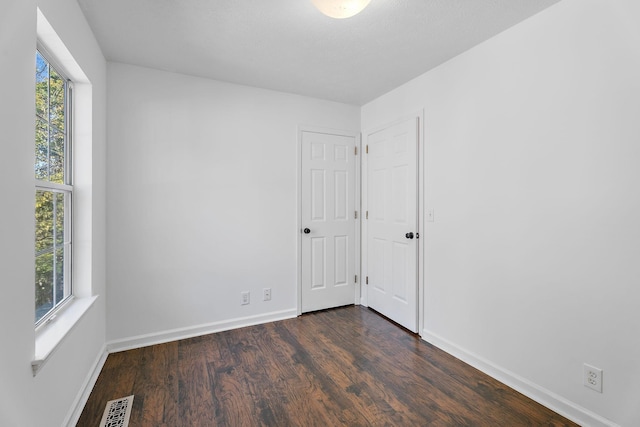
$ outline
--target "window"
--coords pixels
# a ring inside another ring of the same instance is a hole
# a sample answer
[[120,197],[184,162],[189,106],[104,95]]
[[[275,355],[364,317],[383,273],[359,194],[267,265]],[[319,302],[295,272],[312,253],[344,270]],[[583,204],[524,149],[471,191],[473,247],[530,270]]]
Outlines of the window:
[[50,319],[58,307],[72,296],[71,275],[71,235],[72,198],[73,192],[71,170],[71,84],[39,49],[36,53],[35,83],[36,87],[35,147],[35,299],[35,321],[37,326]]

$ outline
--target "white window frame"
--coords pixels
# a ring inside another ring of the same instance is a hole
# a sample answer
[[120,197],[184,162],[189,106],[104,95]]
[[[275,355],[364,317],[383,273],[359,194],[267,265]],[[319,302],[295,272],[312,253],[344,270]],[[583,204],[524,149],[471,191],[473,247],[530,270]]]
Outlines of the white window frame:
[[37,19],[36,31],[37,35],[37,48],[49,53],[47,57],[58,71],[67,76],[73,83],[73,95],[68,98],[73,100],[74,107],[72,112],[73,122],[69,127],[73,134],[73,232],[74,251],[72,259],[73,296],[51,316],[50,321],[40,324],[35,330],[35,344],[33,358],[31,364],[34,377],[40,372],[57,349],[61,347],[71,331],[92,308],[103,292],[105,284],[101,276],[94,280],[93,270],[94,252],[93,239],[94,235],[93,220],[94,215],[93,194],[93,157],[94,141],[100,148],[104,142],[99,138],[95,142],[93,123],[94,111],[92,82],[41,10],[36,7]]
[[[54,298],[53,307],[39,319],[35,323],[36,331],[51,321],[55,319],[57,313],[73,299],[73,270],[72,266],[73,260],[73,169],[73,151],[72,147],[73,137],[73,83],[66,75],[63,68],[58,65],[54,57],[38,42],[37,51],[49,65],[64,81],[64,97],[65,101],[64,110],[65,119],[64,130],[64,184],[43,180],[35,179],[35,189],[34,196],[39,191],[44,191],[56,194],[64,194],[64,233],[62,246],[63,250],[63,297],[60,301],[56,301],[55,296],[56,292],[54,287]],[[55,254],[57,247],[56,239],[54,234],[53,244],[54,280],[55,282]],[[45,118],[50,128],[49,118]],[[36,252],[36,261],[39,254]],[[36,114],[35,119],[39,119]]]

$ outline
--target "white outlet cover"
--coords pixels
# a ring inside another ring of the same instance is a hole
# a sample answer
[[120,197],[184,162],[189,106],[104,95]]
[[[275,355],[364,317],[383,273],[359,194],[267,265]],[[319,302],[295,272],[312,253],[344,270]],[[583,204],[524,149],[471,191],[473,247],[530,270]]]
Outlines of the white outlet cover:
[[583,384],[587,387],[592,389],[602,394],[602,383],[603,373],[602,369],[594,367],[588,364],[584,364],[583,377]]

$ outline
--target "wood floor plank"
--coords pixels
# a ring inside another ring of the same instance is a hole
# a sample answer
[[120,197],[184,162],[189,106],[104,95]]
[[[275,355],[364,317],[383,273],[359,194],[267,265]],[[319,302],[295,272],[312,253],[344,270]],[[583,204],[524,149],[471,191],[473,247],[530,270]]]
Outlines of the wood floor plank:
[[208,361],[208,371],[210,380],[213,386],[214,403],[216,404],[216,425],[224,426],[241,425],[245,419],[245,425],[255,425],[248,420],[253,420],[251,407],[247,403],[247,396],[248,392],[244,378],[245,375],[234,354],[234,350],[229,345],[230,335],[235,331],[230,331],[219,334],[219,340],[214,340],[217,345],[217,350],[222,357],[218,360]]
[[306,388],[300,386],[301,377],[299,370],[289,368],[294,350],[287,346],[279,345],[273,341],[273,324],[253,327],[248,331],[251,335],[253,345],[256,350],[256,362],[251,369],[247,371],[252,392],[258,398],[259,418],[261,425],[279,425],[286,426],[291,425],[287,405],[296,406],[302,408],[301,404],[306,398]]
[[[271,361],[270,368],[278,372],[278,386],[280,395],[287,401],[286,408],[289,414],[294,414],[287,425],[330,425],[337,422],[335,414],[328,412],[322,401],[323,393],[315,379],[313,367],[303,362],[308,358],[304,353],[304,349],[291,333],[286,326],[290,321],[286,321],[270,325],[271,348],[278,356]],[[309,402],[320,402],[310,406]],[[280,404],[276,401],[274,405]]]
[[[142,404],[142,410],[133,410],[131,416],[131,425],[150,426],[177,425],[178,390],[176,378],[177,372],[177,342],[144,347],[139,362],[133,393],[139,404]],[[138,408],[134,404],[134,409]]]
[[178,406],[180,424],[192,426],[210,426],[215,425],[215,403],[212,397],[212,384],[209,377],[207,355],[212,349],[212,336],[205,336],[180,341],[178,351],[178,370],[179,400],[182,404]]
[[[402,345],[387,334],[381,340],[378,334],[371,336],[361,344],[366,347],[364,354],[374,354],[374,358],[366,358],[354,363],[363,373],[374,372],[376,377],[388,378],[383,385],[384,389],[391,390],[401,403],[397,406],[398,410],[405,412],[408,408],[419,404],[427,410],[422,417],[437,413],[439,418],[443,418],[451,424],[460,425],[469,424],[477,415],[477,411],[465,405],[452,405],[453,402],[473,401],[467,389],[463,387],[451,388],[450,378],[428,364],[428,359],[419,358],[405,346]],[[349,330],[340,330],[333,336],[333,340],[340,345],[346,345],[355,339]],[[490,412],[487,422],[496,421]],[[436,419],[429,419],[428,422],[432,422]],[[386,357],[379,357],[382,353]],[[418,340],[417,336],[411,339]],[[347,335],[341,337],[341,333]],[[374,379],[371,383],[376,384]]]
[[[332,425],[359,425],[357,421],[357,411],[355,405],[350,400],[336,379],[338,377],[337,372],[332,372],[327,369],[326,347],[319,342],[316,337],[310,336],[314,332],[298,328],[296,335],[282,333],[282,339],[288,342],[291,346],[295,346],[296,352],[293,357],[304,376],[304,381],[313,392],[308,397],[308,409],[332,421]],[[315,340],[315,345],[311,346],[307,345],[310,340]],[[331,398],[332,396],[341,398]]]
[[366,308],[353,306],[307,314],[299,318],[245,328],[109,355],[77,426],[97,426],[106,401],[135,394],[130,426],[208,427],[213,426],[475,426],[577,426],[569,421],[399,327]]
[[[354,340],[338,345],[326,336],[326,332],[317,329],[311,324],[306,328],[304,322],[298,330],[297,338],[303,346],[307,348],[318,365],[318,370],[324,375],[330,376],[332,380],[338,384],[346,399],[353,400],[361,406],[359,411],[366,426],[380,418],[388,418],[395,425],[409,425],[411,413],[398,396],[376,378],[375,361],[369,358],[373,355],[374,360],[376,351],[363,347],[364,343]],[[339,328],[331,326],[331,334],[337,335]],[[430,418],[426,418],[421,420],[428,423]],[[357,356],[349,352],[348,348],[355,352]]]

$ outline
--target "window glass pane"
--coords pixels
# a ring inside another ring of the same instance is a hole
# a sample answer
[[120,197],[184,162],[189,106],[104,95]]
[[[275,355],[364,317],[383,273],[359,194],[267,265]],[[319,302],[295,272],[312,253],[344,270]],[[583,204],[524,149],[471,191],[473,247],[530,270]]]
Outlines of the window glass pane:
[[52,126],[62,132],[64,131],[65,121],[65,111],[64,107],[65,101],[64,97],[65,93],[65,86],[64,81],[54,68],[50,66],[49,91],[49,119]]
[[54,197],[54,216],[55,228],[54,232],[55,240],[57,246],[62,247],[65,242],[65,217],[64,219],[65,211],[65,193],[55,193]]
[[48,124],[43,118],[36,118],[36,130],[35,153],[35,178],[39,180],[48,180],[49,172],[48,168],[49,162],[48,158],[49,156],[49,129]]
[[53,215],[54,211],[53,200],[53,193],[49,191],[42,191],[38,190],[36,193],[36,205],[35,214],[36,236],[35,246],[36,256],[44,251],[50,251],[53,247],[54,238]]
[[47,61],[40,53],[36,53],[36,118],[35,175],[36,179],[62,184],[70,184],[65,181],[66,154],[65,149],[67,139],[66,134],[66,82],[62,77]]
[[50,153],[49,158],[49,175],[48,180],[55,183],[64,184],[64,145],[65,141],[64,134],[54,127],[51,127],[49,146]]
[[53,284],[54,283],[53,274],[54,269],[53,267],[54,261],[53,253],[49,252],[36,257],[36,287],[35,320],[37,322],[53,308],[54,301],[53,294],[54,289]]
[[65,271],[64,265],[65,259],[64,246],[56,247],[55,256],[55,266],[54,289],[54,300],[56,305],[63,300],[67,295],[65,295],[65,289],[64,282],[65,284],[65,279],[64,275]]
[[71,205],[71,194],[67,192],[36,190],[36,209],[35,213],[36,231],[35,251],[36,259],[35,284],[36,300],[36,323],[59,303],[71,294],[70,278],[66,277],[69,270],[65,265],[69,260],[71,246],[68,241],[69,233],[65,216]]
[[40,53],[36,51],[36,116],[48,120],[49,112],[49,102],[48,98],[49,88],[49,66],[46,60],[42,57]]

